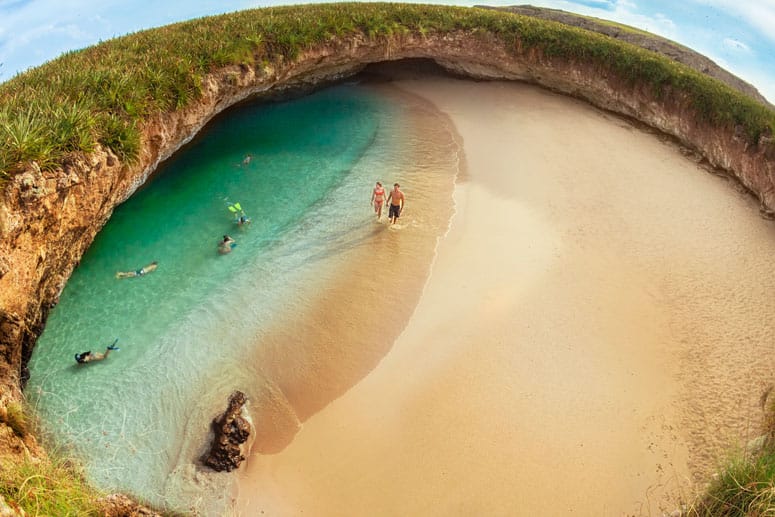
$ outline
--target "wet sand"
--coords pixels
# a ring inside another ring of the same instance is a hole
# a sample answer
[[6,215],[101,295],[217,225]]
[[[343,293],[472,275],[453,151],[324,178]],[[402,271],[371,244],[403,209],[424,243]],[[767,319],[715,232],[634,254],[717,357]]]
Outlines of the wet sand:
[[[403,107],[403,115],[396,119],[397,127],[382,128],[387,133],[402,133],[398,140],[403,153],[397,158],[394,150],[389,157],[364,157],[354,171],[368,178],[363,190],[363,209],[369,222],[357,232],[350,232],[327,244],[326,256],[317,262],[299,290],[301,296],[277,316],[277,322],[258,336],[250,363],[258,370],[256,385],[249,389],[250,407],[256,427],[254,453],[271,454],[283,450],[293,439],[302,424],[365,377],[389,351],[414,311],[428,277],[438,241],[447,231],[453,210],[452,203],[435,203],[436,198],[451,199],[459,164],[457,143],[449,120],[427,101],[389,86],[371,84],[363,85]],[[395,182],[403,183],[408,202],[397,224],[389,224],[386,206],[378,221],[369,201],[374,179],[380,179],[387,190]]]
[[[237,511],[240,515],[658,515],[671,510],[711,475],[715,462],[731,447],[756,434],[760,416],[757,402],[763,386],[772,380],[773,362],[768,338],[775,329],[774,279],[769,262],[775,251],[774,224],[759,218],[755,202],[725,179],[708,174],[671,144],[577,101],[524,85],[427,78],[394,82],[399,89],[429,100],[453,121],[463,147],[466,167],[455,188],[452,224],[438,246],[427,283],[422,275],[411,275],[409,300],[415,299],[396,338],[356,369],[369,368],[310,405],[298,402],[313,383],[302,374],[282,390],[301,414],[287,440],[275,448],[255,449],[240,477]],[[326,335],[322,342],[353,342],[376,323],[364,311],[344,325],[307,327],[308,338]],[[344,285],[329,303],[344,315],[363,307],[370,295]],[[324,362],[320,369],[333,378],[349,368],[344,353]],[[395,331],[388,311],[380,323]],[[375,246],[401,246],[394,239]]]

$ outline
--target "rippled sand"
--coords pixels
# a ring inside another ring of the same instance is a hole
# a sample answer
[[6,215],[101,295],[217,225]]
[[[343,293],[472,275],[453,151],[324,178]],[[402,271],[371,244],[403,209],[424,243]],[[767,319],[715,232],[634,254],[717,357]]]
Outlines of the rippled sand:
[[[311,352],[291,360],[276,349],[276,367],[265,386],[283,393],[266,399],[289,403],[290,426],[266,424],[241,476],[237,510],[242,515],[633,515],[662,515],[709,477],[718,457],[756,433],[761,418],[757,402],[763,386],[772,380],[775,278],[770,262],[775,253],[775,226],[759,217],[756,204],[727,180],[707,173],[673,145],[582,103],[525,85],[405,77],[392,86],[432,102],[454,125],[466,159],[453,194],[455,210],[448,233],[440,240],[428,279],[411,260],[432,261],[426,244],[410,244],[412,226],[373,239],[371,253],[351,254],[350,271],[384,271],[384,253],[401,256],[408,275],[396,287],[398,296],[380,297],[397,273],[382,277],[376,286],[344,281],[305,316],[312,324],[302,327]],[[414,211],[448,206],[447,195],[441,192],[409,207]],[[266,414],[266,400],[258,400],[253,407]],[[316,382],[318,376],[342,382]]]

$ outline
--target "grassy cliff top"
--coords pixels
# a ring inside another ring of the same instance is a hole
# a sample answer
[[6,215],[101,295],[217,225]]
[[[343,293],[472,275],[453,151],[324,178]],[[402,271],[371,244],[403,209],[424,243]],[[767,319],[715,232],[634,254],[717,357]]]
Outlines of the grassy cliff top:
[[775,112],[750,97],[669,58],[605,36],[551,21],[485,9],[411,4],[371,3],[335,3],[257,9],[198,19],[134,33],[63,55],[37,68],[29,70],[0,85],[0,182],[34,161],[44,169],[57,169],[69,152],[91,152],[98,143],[110,148],[123,160],[130,161],[139,155],[141,123],[151,114],[174,111],[196,101],[200,95],[203,76],[229,65],[259,65],[291,60],[306,50],[329,43],[335,39],[358,35],[372,39],[464,31],[476,35],[493,37],[514,53],[537,52],[544,58],[584,62],[604,69],[628,83],[646,85],[659,97],[669,91],[686,92],[701,118],[713,124],[734,126],[753,143],[775,131]]
[[556,21],[570,26],[577,27],[600,33],[613,38],[630,43],[642,48],[656,52],[676,61],[683,63],[704,74],[715,78],[767,105],[771,109],[775,108],[758,91],[755,87],[721,67],[707,57],[685,46],[663,37],[642,30],[634,27],[607,20],[554,9],[544,8],[527,5],[499,7],[482,6],[483,8],[499,10],[543,19]]

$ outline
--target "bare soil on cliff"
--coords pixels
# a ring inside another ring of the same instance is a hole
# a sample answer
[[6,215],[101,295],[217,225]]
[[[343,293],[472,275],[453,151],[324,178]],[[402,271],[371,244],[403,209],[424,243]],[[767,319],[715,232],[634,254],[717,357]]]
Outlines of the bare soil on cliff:
[[[770,264],[775,248],[775,227],[759,217],[757,204],[725,179],[710,174],[685,157],[676,146],[584,104],[525,85],[434,79],[403,80],[397,86],[431,101],[454,122],[463,143],[468,171],[455,187],[452,226],[439,245],[428,282],[408,324],[383,360],[361,382],[305,420],[286,448],[251,455],[241,481],[238,509],[241,515],[562,515],[659,515],[689,498],[710,476],[725,452],[758,432],[760,387],[772,380],[773,362],[767,345],[775,327],[775,309],[769,297],[775,286]],[[334,303],[357,307],[364,294],[355,292],[349,297],[339,293]],[[374,324],[365,320],[340,330],[342,339]],[[393,242],[378,242],[374,256],[389,252]]]

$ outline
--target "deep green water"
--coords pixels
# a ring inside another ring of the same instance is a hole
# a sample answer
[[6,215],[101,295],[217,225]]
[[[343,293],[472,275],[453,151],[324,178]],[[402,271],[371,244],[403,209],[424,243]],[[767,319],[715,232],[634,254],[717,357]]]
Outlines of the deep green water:
[[[46,435],[55,449],[80,456],[95,484],[102,489],[127,491],[153,503],[184,507],[190,494],[202,489],[190,458],[202,450],[200,430],[208,425],[214,407],[224,407],[228,394],[255,376],[257,366],[243,361],[265,327],[303,298],[305,285],[338,249],[353,245],[373,219],[367,204],[374,178],[386,176],[401,146],[401,110],[367,89],[353,84],[329,89],[295,101],[242,107],[216,120],[193,142],[162,167],[152,180],[116,210],[71,277],[32,356],[27,393],[42,418]],[[97,364],[76,365],[73,354],[87,350],[101,351],[116,338],[121,349]],[[155,272],[139,278],[115,279],[115,272],[135,270],[155,260],[160,264]],[[237,227],[227,205],[238,201],[253,221],[248,227]],[[219,256],[215,246],[223,234],[230,234],[238,242],[232,253]]]

